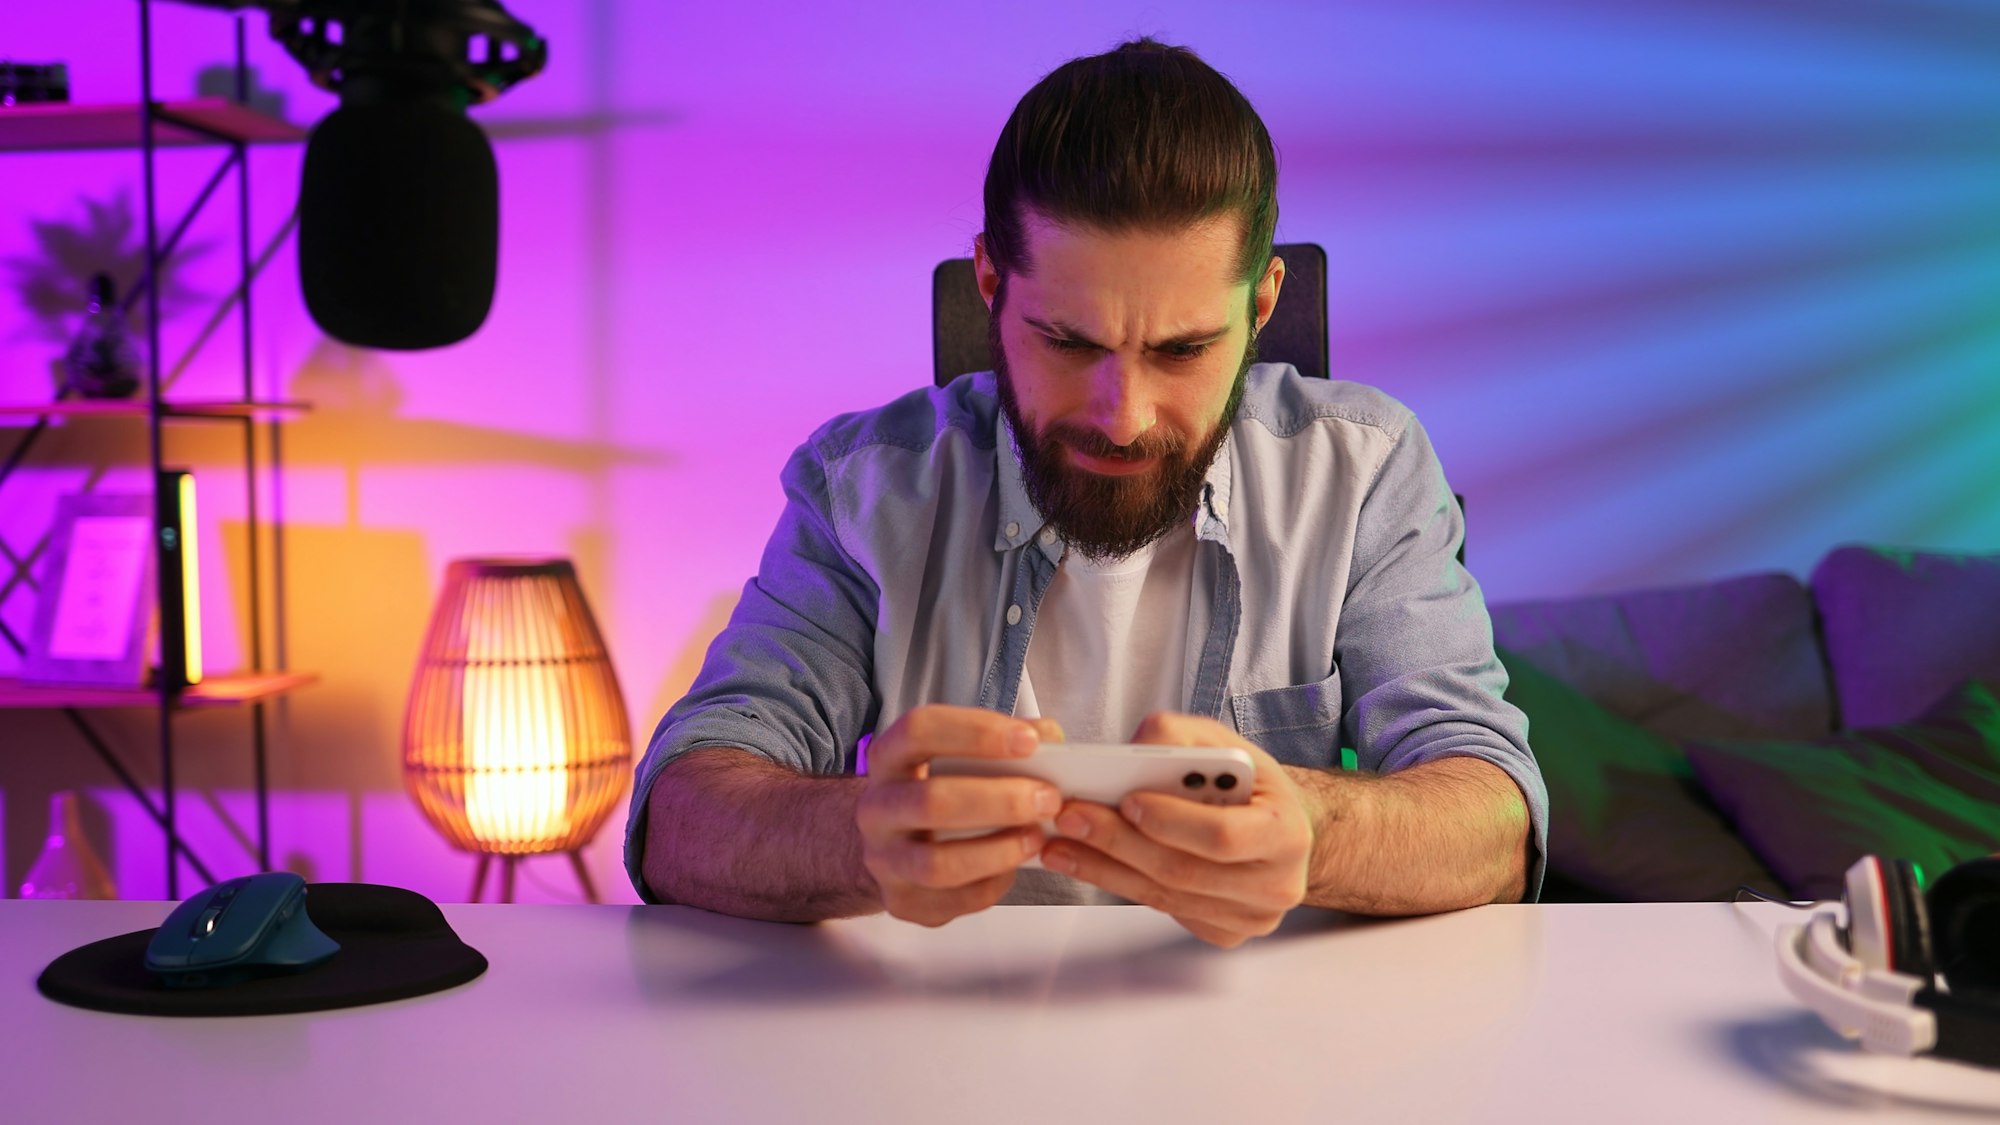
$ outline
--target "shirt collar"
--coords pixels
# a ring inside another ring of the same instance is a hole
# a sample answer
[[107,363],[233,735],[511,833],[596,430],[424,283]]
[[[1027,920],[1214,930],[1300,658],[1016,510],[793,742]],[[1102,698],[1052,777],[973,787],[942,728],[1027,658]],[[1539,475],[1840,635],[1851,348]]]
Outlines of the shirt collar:
[[[1231,433],[1226,434],[1205,476],[1201,502],[1193,516],[1198,538],[1214,538],[1226,541],[1233,479],[1233,450],[1234,438],[1232,425]],[[1208,525],[1212,519],[1215,530],[1211,534]]]
[[1000,478],[1000,514],[994,545],[995,551],[1006,551],[1020,545],[1036,535],[1045,522],[1026,492],[1018,444],[1004,411],[996,411],[996,456]]

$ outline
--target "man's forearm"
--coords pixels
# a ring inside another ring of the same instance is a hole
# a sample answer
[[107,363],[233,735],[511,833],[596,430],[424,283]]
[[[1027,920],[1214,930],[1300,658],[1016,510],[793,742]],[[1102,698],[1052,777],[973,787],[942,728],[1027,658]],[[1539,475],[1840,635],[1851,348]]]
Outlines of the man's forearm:
[[1525,892],[1530,817],[1519,789],[1504,772],[1486,760],[1454,756],[1380,776],[1285,767],[1303,791],[1314,828],[1314,844],[1307,877],[1306,904],[1379,915],[1432,913],[1500,901],[1519,901]]
[[802,922],[880,911],[880,894],[863,864],[854,810],[863,784],[858,778],[804,776],[741,749],[707,748],[693,751],[670,763],[656,780],[650,796],[642,868],[649,889],[664,902],[696,906],[743,917]]

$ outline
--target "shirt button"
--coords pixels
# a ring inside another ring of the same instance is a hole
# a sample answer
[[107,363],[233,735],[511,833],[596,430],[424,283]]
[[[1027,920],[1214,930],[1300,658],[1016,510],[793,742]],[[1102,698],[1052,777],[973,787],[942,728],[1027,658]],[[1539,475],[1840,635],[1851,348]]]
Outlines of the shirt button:
[[1010,522],[1006,525],[1005,532],[1005,536],[1010,540],[1017,538],[1019,534],[1019,524],[1016,522]]
[[1006,621],[1010,626],[1019,624],[1022,614],[1021,608],[1018,604],[1010,605],[1006,613]]
[[1054,545],[1058,537],[1056,532],[1052,529],[1044,529],[1039,536],[1040,543],[1045,546],[1050,546]]

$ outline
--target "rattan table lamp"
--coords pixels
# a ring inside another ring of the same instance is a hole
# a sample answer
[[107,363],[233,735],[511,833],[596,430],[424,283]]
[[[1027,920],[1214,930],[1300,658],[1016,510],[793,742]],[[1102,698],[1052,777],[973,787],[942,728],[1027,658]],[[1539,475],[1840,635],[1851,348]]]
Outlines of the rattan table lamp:
[[425,816],[456,848],[480,855],[470,899],[478,903],[493,856],[501,858],[500,901],[512,902],[514,869],[524,856],[566,852],[589,901],[599,901],[580,854],[610,814],[630,781],[631,740],[625,706],[607,651],[571,564],[567,559],[464,559],[451,562],[421,650],[404,723],[403,762],[406,784]]

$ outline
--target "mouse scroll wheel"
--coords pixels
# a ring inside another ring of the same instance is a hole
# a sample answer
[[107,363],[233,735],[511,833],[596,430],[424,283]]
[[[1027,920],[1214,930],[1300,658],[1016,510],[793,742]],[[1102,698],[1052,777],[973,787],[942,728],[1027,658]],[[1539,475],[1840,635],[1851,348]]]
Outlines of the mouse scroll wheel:
[[208,936],[215,930],[221,910],[212,907],[203,911],[196,921],[193,927],[193,937],[200,938]]

